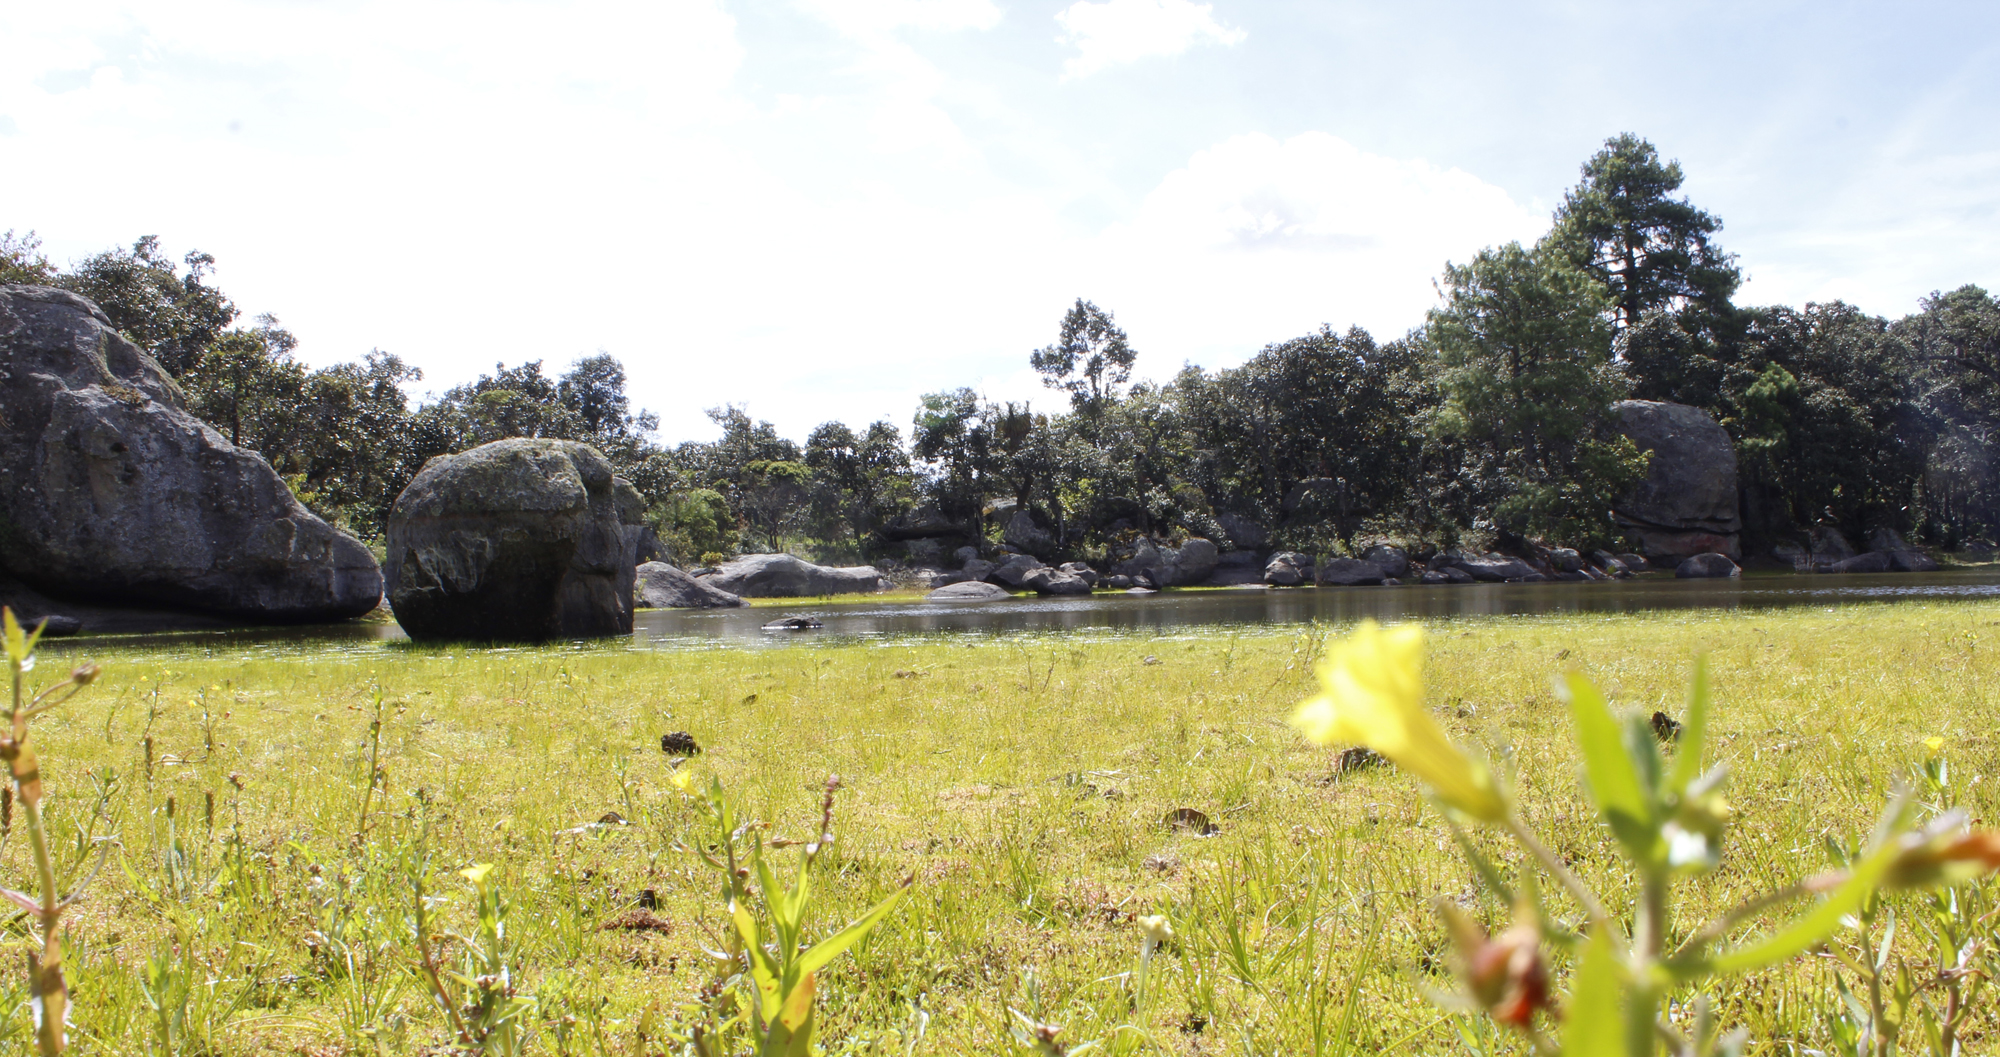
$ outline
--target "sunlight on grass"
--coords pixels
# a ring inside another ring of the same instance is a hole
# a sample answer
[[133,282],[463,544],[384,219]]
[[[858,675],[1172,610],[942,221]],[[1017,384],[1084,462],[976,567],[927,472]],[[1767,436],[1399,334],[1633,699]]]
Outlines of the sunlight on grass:
[[[125,857],[66,918],[79,1052],[134,1052],[140,1038],[212,1039],[217,1052],[411,1050],[451,1040],[417,973],[410,876],[424,871],[439,934],[475,934],[476,894],[456,872],[486,862],[508,895],[513,987],[536,996],[542,1052],[647,1053],[713,975],[702,949],[723,949],[731,928],[714,874],[692,852],[713,843],[711,824],[672,777],[720,779],[743,817],[769,821],[774,838],[814,840],[827,775],[841,775],[839,841],[818,855],[809,943],[858,918],[915,873],[900,910],[821,975],[817,1000],[823,1039],[877,1038],[888,1054],[922,1027],[924,1053],[1012,1053],[1024,1021],[1131,1052],[1315,1053],[1459,1050],[1460,1028],[1425,995],[1451,986],[1434,898],[1454,898],[1503,928],[1509,909],[1475,900],[1472,873],[1414,779],[1389,767],[1346,771],[1290,727],[1329,628],[1075,641],[1034,635],[649,653],[620,644],[491,650],[386,646],[46,650],[50,672],[89,657],[106,665],[91,693],[36,721],[58,877],[87,872],[94,837],[117,833]],[[1578,760],[1552,675],[1579,666],[1619,704],[1676,712],[1696,655],[1707,652],[1716,700],[1711,756],[1730,765],[1736,826],[1719,870],[1695,886],[1704,914],[1823,866],[1822,836],[1859,837],[1934,736],[1961,776],[1964,807],[1991,819],[1993,679],[2000,610],[1990,605],[1910,604],[1821,610],[1461,620],[1430,625],[1426,701],[1455,742],[1491,745],[1528,818],[1579,876],[1621,900],[1613,847],[1577,790]],[[1828,977],[1809,957],[1757,972],[1721,997],[1721,1016],[1761,1040],[1816,1038]],[[704,751],[674,771],[659,739],[688,731]],[[31,868],[18,840],[0,850],[11,878]],[[1165,822],[1182,807],[1202,813],[1219,832]],[[1144,1004],[1134,1004],[1130,975],[1144,963]],[[426,864],[413,866],[415,834],[427,826]],[[1982,1010],[1968,1040],[1995,1027]]]

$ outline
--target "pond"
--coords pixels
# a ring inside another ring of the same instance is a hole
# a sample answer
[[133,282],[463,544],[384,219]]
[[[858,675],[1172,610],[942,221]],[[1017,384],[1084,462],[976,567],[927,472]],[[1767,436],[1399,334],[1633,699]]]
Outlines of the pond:
[[[1739,580],[1677,580],[1657,574],[1618,582],[1282,589],[1238,588],[1059,598],[1023,597],[983,603],[929,603],[913,599],[801,600],[793,606],[761,606],[724,610],[640,610],[630,643],[644,649],[686,649],[725,645],[772,647],[830,641],[947,634],[991,635],[1046,632],[1090,634],[1188,633],[1203,629],[1350,621],[1371,617],[1381,621],[1572,613],[1854,605],[1909,600],[2000,600],[2000,566],[1917,574],[1844,575],[1754,574]],[[365,623],[51,641],[48,647],[62,651],[120,646],[278,646],[316,643],[334,647],[407,640],[396,625]],[[812,615],[824,624],[819,630],[767,633],[762,624],[789,615]]]

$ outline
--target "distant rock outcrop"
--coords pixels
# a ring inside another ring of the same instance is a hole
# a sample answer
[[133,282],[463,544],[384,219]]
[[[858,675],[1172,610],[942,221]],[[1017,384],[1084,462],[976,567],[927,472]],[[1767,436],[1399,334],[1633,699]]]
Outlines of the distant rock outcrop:
[[377,607],[382,597],[382,573],[367,547],[308,512],[260,454],[237,448],[186,410],[183,393],[153,358],[119,334],[98,306],[74,294],[45,287],[0,284],[0,540],[0,572],[11,574],[60,608],[69,601],[93,610],[85,626],[94,626],[102,607],[150,607],[254,622],[309,622],[352,618]]
[[872,567],[827,567],[814,564],[788,554],[745,554],[722,564],[712,573],[697,578],[712,587],[743,597],[801,597],[874,592],[882,589],[881,573]]
[[398,621],[414,640],[538,640],[616,635],[631,632],[641,497],[594,448],[575,442],[517,437],[431,460],[397,499],[390,513],[387,532],[389,598]]
[[669,564],[655,561],[641,564],[636,569],[635,599],[638,605],[647,608],[712,608],[739,607],[746,604],[741,597],[712,586]]
[[1708,412],[1690,406],[1664,402],[1629,400],[1611,406],[1621,431],[1643,452],[1651,452],[1646,476],[1615,504],[1613,513],[1619,526],[1636,538],[1648,559],[1677,561],[1701,553],[1721,553],[1732,559],[1740,558],[1741,521],[1738,503],[1736,456],[1729,436]]

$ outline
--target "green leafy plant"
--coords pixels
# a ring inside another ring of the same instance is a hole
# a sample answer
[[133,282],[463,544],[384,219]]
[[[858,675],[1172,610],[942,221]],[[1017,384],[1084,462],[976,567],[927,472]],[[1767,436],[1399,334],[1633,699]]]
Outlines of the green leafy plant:
[[[766,858],[765,824],[739,821],[718,779],[695,801],[720,834],[712,850],[699,851],[702,860],[723,875],[729,923],[720,951],[711,951],[718,975],[703,991],[704,1001],[677,1034],[686,1054],[707,1057],[746,1053],[761,1057],[809,1057],[814,1051],[817,974],[842,953],[860,943],[886,919],[906,894],[913,879],[906,877],[889,895],[847,926],[813,944],[806,943],[807,920],[812,898],[813,862],[833,844],[832,811],[839,778],[831,777],[825,786],[818,836],[802,845],[800,867],[790,886],[782,885]],[[770,839],[770,847],[791,846],[794,842]]]
[[[1721,1031],[1703,987],[1775,965],[1827,943],[1848,922],[1866,923],[1885,892],[1951,886],[2000,868],[2000,833],[1968,830],[1963,813],[1945,810],[1918,827],[1909,793],[1895,797],[1869,838],[1831,870],[1752,897],[1672,942],[1678,886],[1717,867],[1732,812],[1721,793],[1727,769],[1702,767],[1711,705],[1704,668],[1697,664],[1676,749],[1667,755],[1648,716],[1617,713],[1581,673],[1561,678],[1558,691],[1568,701],[1589,795],[1631,878],[1632,901],[1618,909],[1579,877],[1528,827],[1507,787],[1486,764],[1450,742],[1423,704],[1421,627],[1383,628],[1365,621],[1348,640],[1332,646],[1319,672],[1326,693],[1303,705],[1294,721],[1318,742],[1360,742],[1428,783],[1488,893],[1516,906],[1514,925],[1494,938],[1449,903],[1439,904],[1457,949],[1465,1002],[1519,1033],[1540,1053],[1653,1055],[1663,1048],[1678,1057],[1741,1052],[1744,1036]],[[1582,913],[1581,923],[1566,924],[1530,874],[1511,882],[1462,827],[1489,826],[1511,840]],[[1559,1007],[1552,997],[1545,944],[1568,950],[1576,962],[1569,994]],[[1788,921],[1763,935],[1742,936],[1747,924],[1790,903],[1812,902]],[[1668,999],[1693,993],[1693,1018],[1686,1030],[1666,1016]],[[1878,1035],[1885,1003],[1877,997],[1868,1030]],[[1549,1034],[1558,1008],[1563,1010],[1559,1040]],[[1878,984],[1885,959],[1866,977]]]

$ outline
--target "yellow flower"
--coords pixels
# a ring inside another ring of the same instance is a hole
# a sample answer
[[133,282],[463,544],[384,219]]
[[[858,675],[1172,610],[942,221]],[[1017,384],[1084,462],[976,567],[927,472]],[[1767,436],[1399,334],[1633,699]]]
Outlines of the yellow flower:
[[1940,736],[1933,736],[1925,740],[1924,744],[1929,751],[1930,755],[1935,756],[1940,753],[1945,743],[1945,739]]
[[693,782],[693,775],[689,771],[677,769],[669,776],[669,782],[679,791],[684,794],[690,793]]
[[1155,944],[1160,943],[1172,938],[1174,934],[1168,919],[1163,915],[1141,915],[1136,920],[1146,940]]
[[1489,770],[1453,745],[1423,705],[1423,629],[1411,623],[1385,629],[1372,621],[1363,621],[1348,639],[1332,644],[1318,671],[1324,693],[1300,705],[1291,722],[1319,744],[1356,743],[1367,746],[1424,780],[1445,803],[1489,823],[1504,818],[1505,806]]

